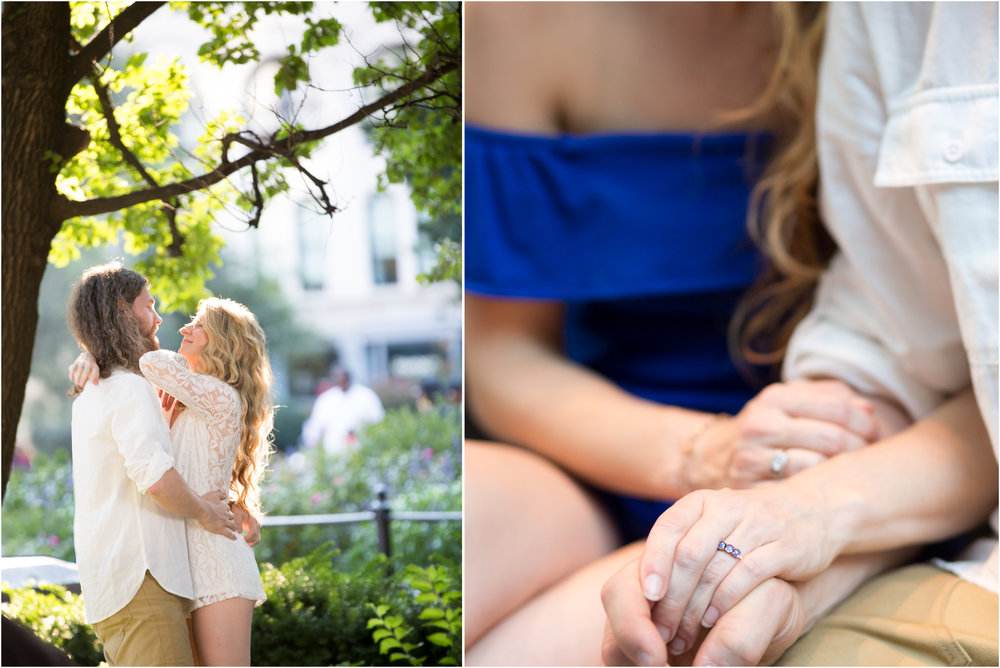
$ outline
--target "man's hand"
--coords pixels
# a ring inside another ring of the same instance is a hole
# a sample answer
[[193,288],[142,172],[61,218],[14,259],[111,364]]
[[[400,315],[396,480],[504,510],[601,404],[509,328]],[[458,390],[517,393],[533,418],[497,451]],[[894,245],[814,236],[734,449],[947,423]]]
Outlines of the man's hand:
[[252,547],[259,543],[261,532],[261,524],[257,518],[246,510],[239,506],[231,503],[231,508],[234,515],[236,523],[248,545]]
[[236,540],[237,525],[234,514],[229,506],[227,493],[220,491],[212,491],[201,496],[201,511],[196,518],[203,528],[210,532],[221,535],[232,540]]

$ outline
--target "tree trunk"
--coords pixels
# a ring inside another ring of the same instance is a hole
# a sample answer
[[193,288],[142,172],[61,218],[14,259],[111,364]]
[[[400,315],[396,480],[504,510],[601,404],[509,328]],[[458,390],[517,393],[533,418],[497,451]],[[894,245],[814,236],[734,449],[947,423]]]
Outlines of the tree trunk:
[[2,227],[2,422],[2,491],[5,496],[30,366],[38,318],[38,296],[51,242],[62,223],[51,215],[50,208],[56,198],[55,177],[49,152],[57,152],[66,133],[65,112],[65,80],[70,58],[70,14],[68,4],[61,2],[7,3],[2,8],[2,165],[2,202],[0,208]]

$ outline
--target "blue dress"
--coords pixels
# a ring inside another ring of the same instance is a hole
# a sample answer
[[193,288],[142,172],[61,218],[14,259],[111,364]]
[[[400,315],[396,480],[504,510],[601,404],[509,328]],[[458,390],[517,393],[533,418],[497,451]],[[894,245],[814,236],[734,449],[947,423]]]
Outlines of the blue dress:
[[[772,141],[765,135],[616,134],[547,136],[517,135],[467,125],[465,135],[465,285],[468,292],[503,298],[557,300],[566,304],[565,347],[569,358],[595,371],[632,394],[652,401],[702,411],[736,413],[755,392],[729,357],[726,329],[737,302],[764,264],[745,230],[749,193],[762,171]],[[643,500],[598,492],[621,528],[623,540],[645,537],[657,516],[669,505],[669,500]]]

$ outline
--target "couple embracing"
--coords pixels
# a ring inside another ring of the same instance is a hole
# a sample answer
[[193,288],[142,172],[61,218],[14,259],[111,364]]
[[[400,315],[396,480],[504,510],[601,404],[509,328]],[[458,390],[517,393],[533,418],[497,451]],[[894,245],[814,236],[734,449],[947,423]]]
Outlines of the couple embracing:
[[87,269],[71,294],[67,310],[68,326],[84,351],[69,369],[73,383],[72,444],[75,509],[74,537],[86,618],[94,626],[110,665],[250,665],[250,631],[253,608],[266,599],[251,546],[260,538],[258,483],[271,449],[269,439],[273,421],[272,376],[264,334],[252,313],[234,301],[214,298],[203,300],[194,319],[180,330],[184,337],[178,353],[160,350],[156,334],[160,320],[146,277],[115,262]]

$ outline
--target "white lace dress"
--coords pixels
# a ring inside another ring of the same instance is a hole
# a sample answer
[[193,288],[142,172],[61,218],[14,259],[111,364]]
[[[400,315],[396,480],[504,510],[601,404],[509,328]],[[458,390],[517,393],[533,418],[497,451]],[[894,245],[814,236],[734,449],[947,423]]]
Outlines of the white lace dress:
[[[171,351],[157,350],[144,355],[140,362],[142,372],[153,385],[169,393],[185,404],[186,409],[180,412],[170,430],[176,468],[193,491],[199,495],[215,490],[228,490],[241,435],[242,406],[237,391],[218,378],[189,371],[185,357]],[[241,536],[234,540],[208,532],[196,520],[187,519],[186,532],[193,585],[194,600],[190,610],[230,598],[246,598],[260,604],[266,599],[257,565],[252,550]]]

